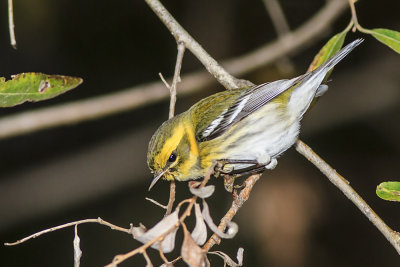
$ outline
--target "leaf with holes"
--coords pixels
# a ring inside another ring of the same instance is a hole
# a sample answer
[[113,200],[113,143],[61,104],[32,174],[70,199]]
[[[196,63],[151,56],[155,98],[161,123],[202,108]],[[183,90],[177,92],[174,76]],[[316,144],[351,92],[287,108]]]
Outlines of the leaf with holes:
[[400,182],[396,181],[393,181],[389,182],[384,182],[378,185],[376,190],[376,194],[381,198],[385,200],[392,201],[396,201],[400,202]]
[[0,107],[11,107],[28,101],[33,102],[41,101],[55,97],[63,93],[76,87],[82,83],[82,78],[58,75],[50,75],[39,73],[20,73],[22,74],[13,75],[11,80],[6,81],[5,77],[0,77]]
[[400,32],[392,30],[380,28],[369,30],[368,29],[368,33],[369,33],[375,38],[392,49],[396,52],[400,54]]

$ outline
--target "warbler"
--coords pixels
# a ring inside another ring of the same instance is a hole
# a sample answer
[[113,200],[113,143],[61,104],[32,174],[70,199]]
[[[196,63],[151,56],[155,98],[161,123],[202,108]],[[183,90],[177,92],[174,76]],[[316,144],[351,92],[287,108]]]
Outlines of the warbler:
[[238,175],[272,169],[276,166],[278,157],[295,143],[300,131],[300,121],[315,97],[320,97],[329,87],[322,83],[327,73],[350,52],[364,40],[357,39],[345,47],[315,70],[294,78],[275,81],[248,88],[227,90],[214,94],[199,101],[188,110],[163,123],[152,137],[148,147],[147,163],[154,176],[149,188],[149,191],[159,179],[184,181],[203,177],[214,161],[219,161],[224,164],[220,172]]

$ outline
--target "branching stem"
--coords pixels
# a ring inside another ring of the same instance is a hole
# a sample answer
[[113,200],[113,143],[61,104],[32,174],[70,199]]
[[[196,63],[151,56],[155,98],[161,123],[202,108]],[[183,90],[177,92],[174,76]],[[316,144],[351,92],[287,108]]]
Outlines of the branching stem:
[[367,29],[364,28],[359,24],[357,15],[355,6],[355,2],[358,0],[348,0],[352,16],[352,20],[354,24],[353,29],[354,33],[356,30],[360,30],[359,31],[367,34],[371,34],[371,31]]

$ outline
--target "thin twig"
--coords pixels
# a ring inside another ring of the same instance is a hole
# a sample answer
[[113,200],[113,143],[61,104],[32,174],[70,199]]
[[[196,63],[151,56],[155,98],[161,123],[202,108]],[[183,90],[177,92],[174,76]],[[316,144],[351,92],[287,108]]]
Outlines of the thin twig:
[[[172,83],[170,87],[169,86],[170,92],[170,100],[169,115],[169,119],[170,119],[174,116],[175,110],[176,99],[177,87],[177,83],[181,81],[180,74],[183,58],[185,50],[185,46],[182,42],[178,42],[177,45],[177,58],[175,66],[174,75]],[[171,181],[170,184],[170,190],[169,199],[166,210],[165,216],[169,215],[172,211],[173,206],[175,199],[175,194],[176,194],[175,190],[176,186],[175,185],[175,181]]]
[[181,81],[180,74],[182,63],[183,58],[185,50],[185,45],[181,42],[180,41],[177,45],[177,50],[178,50],[176,63],[175,67],[173,80],[170,89],[170,100],[169,115],[169,119],[170,119],[174,116],[176,100],[177,87],[177,83]]
[[[242,206],[248,199],[253,187],[258,180],[262,174],[256,174],[247,178],[245,182],[245,186],[240,192],[238,196],[234,190],[234,199],[229,210],[221,220],[221,222],[218,227],[222,232],[224,232],[228,222],[230,222]],[[214,233],[206,243],[203,247],[203,251],[209,251],[215,244],[220,242],[221,238],[216,234]]]
[[170,85],[169,84],[164,77],[160,71],[159,76],[160,78],[166,87],[170,90]]
[[348,1],[350,8],[352,16],[352,20],[354,24],[353,29],[352,29],[354,33],[356,30],[360,30],[359,31],[367,34],[371,34],[371,30],[363,28],[360,24],[359,24],[356,10],[355,5],[356,0],[348,0]]
[[[6,116],[0,119],[0,138],[5,138],[28,133],[48,128],[71,124],[94,119],[137,108],[163,100],[169,96],[161,82],[154,82],[136,86],[125,90],[110,94],[77,101],[64,104]],[[340,15],[347,5],[346,1],[340,0],[328,1],[326,5],[309,20],[294,31],[275,41],[239,57],[223,61],[221,65],[225,66],[228,71],[234,75],[241,76],[262,66],[269,64],[274,61],[289,53],[293,55],[310,45],[313,39],[317,40],[321,38],[333,21]],[[180,95],[186,95],[197,91],[214,82],[212,78],[203,71],[198,71],[182,76],[181,88],[179,91]]]
[[170,190],[169,199],[168,203],[166,207],[166,211],[165,216],[169,215],[172,211],[173,205],[175,201],[176,190],[176,186],[175,181],[171,181],[170,184]]
[[125,254],[118,255],[114,257],[113,261],[109,264],[104,267],[114,267],[114,266],[119,264],[131,257],[139,253],[143,253],[146,249],[152,245],[157,242],[161,242],[165,237],[177,228],[178,228],[180,224],[186,217],[190,215],[192,207],[196,201],[197,197],[193,196],[190,200],[189,204],[185,211],[180,218],[178,223],[177,223],[170,228],[162,234],[159,236],[150,241],[135,249]]
[[163,205],[155,200],[151,199],[152,198],[145,197],[145,199],[160,207],[164,209],[167,209],[167,206],[165,205]]
[[304,143],[300,140],[298,140],[295,146],[297,151],[305,157],[305,158],[316,166],[337,188],[343,192],[346,197],[356,205],[367,218],[371,221],[393,246],[400,255],[400,235],[389,227],[386,224],[371,208],[354,189],[350,186],[348,181],[344,177],[339,174],[328,164],[320,157],[309,147]]
[[[164,262],[164,263],[168,264],[169,262],[169,261],[166,257],[163,251],[162,250],[162,246],[160,246],[162,245],[158,246],[159,254],[161,258]],[[160,242],[161,244],[161,241]]]
[[104,267],[113,267],[121,263],[131,257],[138,254],[143,254],[146,250],[148,248],[157,242],[161,242],[165,237],[177,228],[179,227],[181,220],[184,220],[189,214],[190,216],[190,211],[193,205],[194,204],[192,203],[196,201],[195,195],[192,199],[191,197],[189,204],[187,208],[180,218],[178,222],[167,230],[162,234],[156,237],[152,240],[133,250],[127,253],[118,255],[114,257],[113,261],[109,264]]
[[[131,257],[137,254],[142,254],[146,249],[152,245],[157,242],[161,242],[166,236],[180,226],[183,221],[191,214],[191,211],[197,199],[197,197],[195,194],[192,198],[181,201],[178,205],[179,208],[183,203],[188,203],[187,207],[179,219],[179,222],[178,222],[162,234],[159,236],[137,248],[125,254],[118,255],[114,257],[113,261],[109,264],[104,267],[113,267],[121,263]],[[215,163],[209,168],[204,178],[200,187],[204,187],[209,180],[214,171]]]
[[144,257],[146,261],[146,267],[153,267],[153,265],[146,251],[146,249],[142,254]]
[[52,232],[60,229],[78,225],[80,224],[89,223],[96,223],[110,227],[113,230],[121,231],[130,234],[131,230],[117,226],[106,221],[105,221],[99,217],[100,218],[94,219],[86,219],[68,223],[54,227],[43,230],[39,232],[33,234],[15,242],[11,243],[4,243],[4,245],[9,246],[17,245],[22,243],[30,239],[38,237],[46,233]]
[[13,7],[13,0],[8,0],[8,10],[9,22],[9,26],[10,42],[13,48],[16,49],[17,47],[16,41],[14,28],[15,28],[14,22]]
[[348,0],[352,16],[352,20],[354,23],[353,32],[355,32],[359,25],[357,16],[355,8],[355,1],[353,0]]
[[178,257],[171,261],[170,264],[173,266],[174,263],[183,258],[181,257],[183,256],[178,256]]

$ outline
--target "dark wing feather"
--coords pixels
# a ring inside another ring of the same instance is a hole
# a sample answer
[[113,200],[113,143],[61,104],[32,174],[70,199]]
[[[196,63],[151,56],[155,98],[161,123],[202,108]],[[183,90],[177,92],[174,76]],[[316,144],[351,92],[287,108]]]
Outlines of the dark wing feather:
[[290,88],[305,76],[301,76],[290,80],[280,80],[269,83],[265,83],[246,90],[248,91],[240,96],[228,109],[223,112],[206,127],[199,136],[199,141],[205,141],[213,139],[221,135],[234,124],[242,120]]

